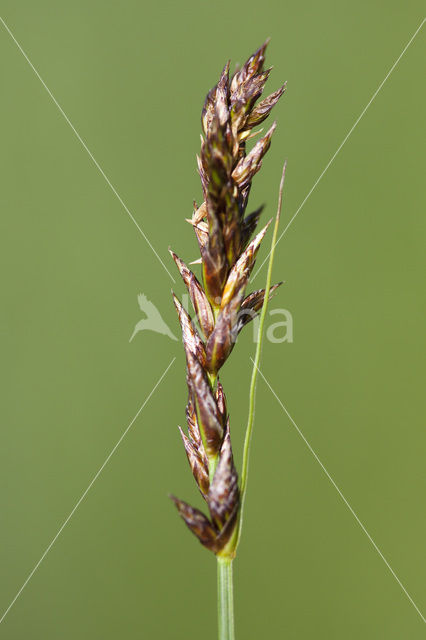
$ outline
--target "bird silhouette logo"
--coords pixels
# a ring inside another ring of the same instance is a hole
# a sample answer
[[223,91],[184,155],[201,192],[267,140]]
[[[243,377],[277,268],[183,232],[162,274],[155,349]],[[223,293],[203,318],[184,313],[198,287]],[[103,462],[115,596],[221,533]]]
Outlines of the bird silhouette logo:
[[156,332],[167,336],[176,342],[178,340],[163,320],[159,311],[155,306],[144,294],[140,293],[137,298],[140,309],[147,317],[142,319],[136,324],[133,332],[129,340],[130,343],[138,332],[147,330]]

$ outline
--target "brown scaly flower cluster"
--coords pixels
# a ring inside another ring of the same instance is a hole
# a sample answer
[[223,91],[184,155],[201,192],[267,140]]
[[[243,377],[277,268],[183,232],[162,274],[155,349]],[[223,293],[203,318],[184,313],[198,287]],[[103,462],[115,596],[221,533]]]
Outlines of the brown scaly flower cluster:
[[264,156],[269,148],[276,122],[247,154],[246,141],[258,134],[252,129],[264,121],[285,90],[285,85],[258,103],[271,69],[264,69],[265,42],[229,79],[229,62],[225,66],[218,83],[207,95],[202,112],[202,141],[198,167],[203,189],[204,201],[200,208],[195,205],[191,221],[199,245],[202,269],[202,285],[194,274],[175,253],[171,253],[187,288],[200,327],[199,331],[177,298],[173,295],[182,331],[187,367],[188,401],[186,411],[188,434],[180,430],[188,460],[198,487],[208,506],[209,518],[197,509],[176,498],[172,497],[185,523],[203,545],[218,555],[233,557],[235,547],[235,534],[240,503],[238,478],[233,459],[225,395],[217,374],[230,354],[240,331],[262,308],[265,290],[258,290],[246,296],[246,288],[260,244],[267,230],[268,224],[250,241],[259,220],[261,209],[245,214],[253,176],[259,171]]

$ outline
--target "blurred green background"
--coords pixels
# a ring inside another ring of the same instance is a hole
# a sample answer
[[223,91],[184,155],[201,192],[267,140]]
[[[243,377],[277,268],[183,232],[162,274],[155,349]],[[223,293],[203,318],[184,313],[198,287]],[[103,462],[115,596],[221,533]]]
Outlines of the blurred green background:
[[[215,560],[186,530],[167,497],[168,491],[200,504],[175,426],[183,421],[186,396],[182,345],[156,333],[139,333],[130,344],[128,339],[141,316],[136,294],[145,293],[177,334],[177,323],[169,294],[173,283],[73,133],[4,27],[0,25],[0,54],[2,78],[1,204],[2,342],[1,546],[0,610],[4,612],[174,356],[175,362],[0,626],[0,637],[6,640],[101,638],[213,639],[216,633]],[[274,112],[280,126],[251,194],[251,208],[266,202],[265,219],[274,213],[282,161],[288,159],[284,222],[292,216],[422,20],[423,2],[222,2],[70,2],[2,0],[2,16],[177,281],[167,250],[169,244],[187,261],[196,258],[195,240],[185,220],[201,193],[196,168],[202,102],[227,58],[242,62],[268,35],[272,37],[266,62],[275,65],[268,88],[273,91],[286,79],[289,90]],[[424,172],[423,168],[425,32],[423,28],[282,240],[277,253],[275,277],[287,281],[273,305],[292,311],[295,342],[264,346],[262,371],[420,609],[425,608],[424,417]],[[260,379],[244,536],[235,568],[237,638],[416,640],[424,637],[424,623],[265,384]],[[223,373],[238,464],[246,416],[252,334],[247,330]],[[253,285],[262,286],[265,269]]]

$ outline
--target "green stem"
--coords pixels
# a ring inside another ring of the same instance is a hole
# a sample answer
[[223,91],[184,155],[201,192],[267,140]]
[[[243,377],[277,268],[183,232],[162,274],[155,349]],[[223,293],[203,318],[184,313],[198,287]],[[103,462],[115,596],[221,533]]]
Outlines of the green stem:
[[249,396],[249,411],[244,443],[241,479],[241,504],[239,520],[237,531],[237,539],[235,548],[237,547],[241,536],[243,517],[243,511],[247,486],[248,474],[249,455],[253,429],[255,409],[255,397],[258,369],[260,361],[265,320],[269,299],[271,285],[272,269],[278,232],[282,203],[282,199],[286,167],[286,163],[284,163],[279,192],[277,212],[274,226],[266,280],[264,300],[261,312],[257,340],[257,346],[253,365]]
[[232,559],[220,557],[217,557],[218,595],[218,636],[219,640],[235,640],[234,625],[233,581],[233,576]]

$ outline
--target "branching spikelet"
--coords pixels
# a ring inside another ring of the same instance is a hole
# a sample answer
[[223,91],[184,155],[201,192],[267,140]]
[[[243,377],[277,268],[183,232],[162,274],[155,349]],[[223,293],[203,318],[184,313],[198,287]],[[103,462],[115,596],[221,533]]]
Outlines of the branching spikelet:
[[[188,461],[199,489],[207,504],[210,517],[172,496],[182,518],[201,543],[216,554],[232,557],[235,551],[234,531],[237,523],[240,501],[237,472],[234,465],[225,395],[217,373],[229,356],[241,329],[257,315],[263,304],[265,291],[261,289],[246,296],[246,289],[261,242],[267,230],[268,224],[250,241],[258,223],[262,208],[246,215],[247,203],[253,177],[261,169],[263,158],[269,149],[276,122],[247,154],[246,141],[258,134],[252,130],[265,120],[285,90],[285,85],[258,103],[271,69],[263,69],[267,40],[229,79],[229,62],[225,65],[218,82],[207,95],[202,112],[201,150],[197,160],[204,198],[200,208],[194,202],[194,211],[189,221],[193,227],[201,254],[202,282],[175,253],[171,253],[188,291],[201,333],[177,298],[173,295],[182,331],[187,366],[188,400],[186,411],[188,434],[180,431]],[[272,297],[279,284],[269,290]]]

